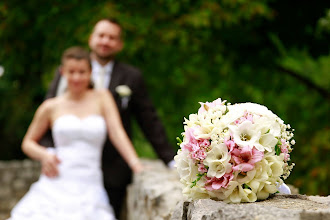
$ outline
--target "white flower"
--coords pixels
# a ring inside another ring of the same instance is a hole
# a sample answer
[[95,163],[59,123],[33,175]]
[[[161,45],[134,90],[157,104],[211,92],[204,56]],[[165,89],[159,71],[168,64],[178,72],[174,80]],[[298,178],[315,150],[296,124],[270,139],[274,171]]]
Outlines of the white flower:
[[269,197],[269,194],[272,194],[276,192],[277,190],[277,189],[276,185],[272,184],[263,183],[263,188],[257,193],[257,197],[259,200],[263,200]]
[[196,186],[192,187],[191,186],[191,182],[186,182],[181,180],[181,183],[184,185],[182,193],[189,198],[200,199],[206,199],[210,198],[210,197],[207,191],[204,186],[204,182],[202,178],[200,181],[198,181]]
[[295,145],[295,140],[291,140],[291,145]]
[[247,172],[246,175],[241,175],[240,173],[236,173],[235,176],[235,178],[234,178],[237,182],[241,184],[246,183],[250,181],[254,178],[256,174],[256,170],[254,169],[252,170]]
[[230,158],[231,158],[228,152],[227,145],[223,144],[216,145],[212,143],[211,146],[212,150],[209,151],[204,161],[204,164],[209,167],[207,174],[208,177],[212,177],[221,178],[223,175],[231,170],[231,166],[229,162]]
[[2,77],[4,73],[4,67],[2,66],[0,66],[0,77]]
[[177,170],[181,179],[184,181],[188,182],[189,186],[191,185],[191,181],[192,183],[196,178],[196,174],[198,173],[198,169],[195,165],[192,159],[190,159],[190,156],[188,151],[186,150],[178,150],[178,154],[174,157],[174,159],[176,163]]
[[259,142],[264,148],[265,149],[269,152],[272,152],[275,147],[275,145],[276,145],[278,141],[272,134],[269,133],[267,134],[262,135],[259,141]]
[[269,176],[276,179],[282,175],[283,173],[283,168],[284,164],[283,159],[284,155],[282,154],[279,155],[281,156],[266,156],[265,158],[268,162],[270,166],[271,172]]
[[234,137],[234,141],[238,146],[242,147],[246,146],[255,147],[260,151],[264,151],[264,147],[259,143],[259,140],[261,136],[261,134],[260,130],[256,129],[256,125],[251,122],[252,121],[247,120],[237,125],[229,125],[228,127],[230,132],[233,136]]
[[[237,125],[229,125],[228,127],[230,132],[233,136],[236,144],[241,147],[248,146],[253,147],[253,146],[260,151],[264,151],[267,150],[268,152],[272,152],[276,145],[278,141],[272,133],[274,133],[275,132],[271,132],[270,127],[267,131],[264,127],[257,124],[253,124],[251,121],[247,120]],[[279,133],[276,126],[275,133]],[[268,131],[270,133],[265,133]]]
[[280,123],[276,121],[276,119],[268,117],[263,116],[261,117],[257,117],[259,118],[254,117],[254,122],[257,126],[257,129],[261,131],[262,134],[270,133],[271,134],[275,137],[279,137],[281,134],[281,128]]
[[130,88],[126,85],[120,85],[116,87],[115,90],[119,95],[121,97],[126,97],[131,96],[132,92]]
[[226,197],[227,198],[223,201],[226,202],[234,203],[247,202],[254,202],[257,200],[257,196],[256,195],[252,190],[248,189],[243,189],[242,185],[240,184],[236,181],[231,181],[227,189],[224,193]]

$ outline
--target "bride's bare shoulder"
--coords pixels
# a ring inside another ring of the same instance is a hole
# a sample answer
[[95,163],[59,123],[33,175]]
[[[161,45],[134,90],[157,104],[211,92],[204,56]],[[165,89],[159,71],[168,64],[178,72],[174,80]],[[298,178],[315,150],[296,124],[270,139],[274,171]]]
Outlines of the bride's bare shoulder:
[[51,98],[47,99],[39,106],[38,111],[43,112],[48,114],[54,111],[55,107],[60,105],[61,101],[62,98],[60,97],[53,97],[55,98]]
[[99,99],[97,100],[101,100],[108,99],[110,97],[112,97],[112,95],[110,91],[106,89],[102,89],[100,90],[94,90],[93,93],[94,98]]

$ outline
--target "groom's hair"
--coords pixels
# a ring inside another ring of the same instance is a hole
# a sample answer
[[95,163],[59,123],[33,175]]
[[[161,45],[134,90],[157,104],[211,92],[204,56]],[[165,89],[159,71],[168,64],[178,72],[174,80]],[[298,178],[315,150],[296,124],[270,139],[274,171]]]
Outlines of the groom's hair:
[[77,46],[73,46],[75,47],[71,47],[65,50],[63,53],[61,60],[62,65],[65,64],[63,63],[69,59],[84,60],[85,60],[89,63],[90,69],[91,67],[91,61],[89,52],[85,49],[84,48]]
[[124,33],[123,28],[119,20],[115,18],[111,17],[104,17],[106,18],[102,18],[96,21],[93,27],[92,33],[93,33],[96,25],[101,21],[107,21],[118,26],[120,29],[120,36],[122,40],[124,36],[123,37]]

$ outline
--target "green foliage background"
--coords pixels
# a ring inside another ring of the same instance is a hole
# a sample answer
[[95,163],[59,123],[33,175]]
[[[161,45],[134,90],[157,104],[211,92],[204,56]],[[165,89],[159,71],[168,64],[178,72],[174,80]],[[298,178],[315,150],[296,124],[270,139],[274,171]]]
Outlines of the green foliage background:
[[[0,160],[19,159],[25,158],[20,149],[20,143],[37,107],[41,103],[63,50],[74,45],[81,45],[87,48],[87,40],[92,27],[99,18],[110,16],[119,19],[125,30],[125,49],[119,56],[121,60],[135,65],[143,71],[150,95],[167,130],[170,142],[176,147],[176,137],[181,135],[183,118],[197,111],[200,102],[212,101],[219,97],[232,103],[241,102],[255,102],[266,106],[294,128],[296,144],[291,158],[297,164],[287,182],[299,188],[302,194],[329,195],[329,166],[330,144],[329,125],[330,55],[329,51],[330,23],[330,6],[324,1],[311,4],[308,0],[295,2],[268,0],[161,0],[149,1],[141,0],[109,1],[47,0],[43,1],[33,0],[25,1],[5,0],[0,2],[0,64],[6,70],[0,80],[0,137],[1,143]],[[147,157],[157,157],[136,126],[134,142],[140,155]]]

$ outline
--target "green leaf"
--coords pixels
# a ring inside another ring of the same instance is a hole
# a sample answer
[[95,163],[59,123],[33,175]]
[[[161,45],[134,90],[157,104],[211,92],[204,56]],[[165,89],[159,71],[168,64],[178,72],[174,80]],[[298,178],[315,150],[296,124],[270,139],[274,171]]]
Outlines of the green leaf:
[[179,147],[182,142],[182,140],[178,137],[176,137],[177,142],[178,141],[177,145],[178,145]]
[[197,175],[196,173],[197,179],[193,181],[191,186],[189,187],[191,188],[195,186],[196,186],[197,182],[205,175],[206,175],[206,173],[200,174],[202,173],[198,173]]
[[244,189],[247,189],[252,190],[248,185],[244,183],[243,186]]
[[275,152],[277,156],[279,156],[281,152],[280,145],[279,147],[280,143],[279,143],[277,144],[276,144],[275,148]]
[[223,115],[227,114],[229,111],[228,107],[226,105],[226,110],[224,114]]

